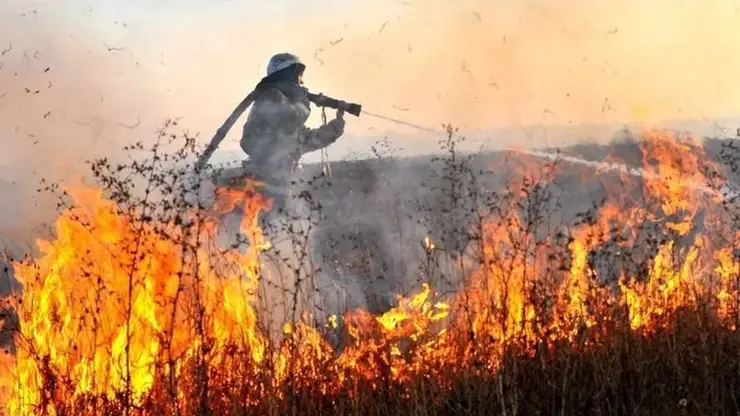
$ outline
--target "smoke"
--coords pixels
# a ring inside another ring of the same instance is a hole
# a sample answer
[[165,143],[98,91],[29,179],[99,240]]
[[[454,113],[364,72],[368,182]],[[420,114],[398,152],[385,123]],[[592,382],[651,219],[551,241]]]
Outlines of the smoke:
[[733,114],[740,100],[740,81],[733,75],[740,67],[740,59],[733,53],[735,40],[740,34],[738,3],[733,1],[659,1],[646,3],[631,0],[609,4],[579,0],[564,2],[538,1],[508,2],[472,1],[433,1],[409,7],[383,22],[375,21],[376,27],[365,36],[348,36],[340,43],[322,52],[323,66],[312,65],[309,78],[316,77],[336,91],[363,101],[368,109],[405,117],[420,124],[438,126],[440,122],[449,121],[463,129],[482,129],[514,125],[653,122],[663,122],[678,118],[712,118]]
[[93,26],[76,24],[85,19],[87,7],[70,8],[74,18],[66,14],[63,6],[7,3],[1,6],[0,55],[0,142],[3,150],[0,154],[0,242],[27,245],[45,224],[55,219],[56,201],[49,193],[37,191],[42,187],[41,181],[70,184],[77,178],[85,178],[90,172],[86,162],[94,158],[107,157],[113,162],[124,156],[121,149],[137,140],[147,141],[155,137],[154,132],[167,116],[157,91],[152,88],[157,78],[139,75],[148,73],[134,69],[145,64],[138,62],[125,45],[115,43]]
[[[267,58],[277,51],[294,51],[309,64],[305,79],[310,89],[362,104],[369,111],[435,129],[447,121],[465,131],[498,136],[499,141],[508,138],[491,129],[526,128],[543,125],[549,128],[610,124],[609,131],[599,131],[601,137],[610,137],[616,124],[630,123],[667,125],[681,119],[695,119],[707,123],[718,117],[734,117],[740,100],[740,80],[733,75],[740,69],[740,59],[733,54],[735,40],[740,34],[740,15],[735,1],[658,1],[647,4],[635,0],[606,4],[577,0],[562,2],[540,1],[507,2],[434,0],[426,2],[379,1],[340,8],[309,2],[310,16],[256,17],[233,27],[228,20],[193,25],[176,33],[175,39],[186,39],[188,73],[175,84],[188,84],[196,71],[209,82],[191,86],[193,93],[201,94],[207,104],[200,116],[212,126],[220,122],[262,76]],[[395,136],[407,134],[420,139],[419,148],[429,135],[404,126],[368,117],[351,118],[346,131],[352,136]],[[556,133],[572,142],[581,138],[580,131]],[[336,147],[348,152],[359,146],[342,142]],[[526,144],[539,145],[543,134],[538,134]],[[317,111],[310,121],[321,122]]]
[[[297,52],[307,63],[306,83],[313,91],[360,103],[370,112],[436,129],[444,122],[485,135],[494,128],[511,129],[534,125],[576,126],[597,123],[659,122],[679,118],[707,119],[731,115],[740,102],[740,57],[733,53],[736,39],[740,38],[740,6],[735,1],[661,0],[650,2],[627,0],[607,4],[583,0],[499,2],[471,0],[385,1],[345,4],[311,1],[295,4],[289,1],[259,10],[252,3],[222,2],[199,6],[183,1],[159,5],[133,0],[119,7],[105,2],[71,0],[62,4],[42,2],[5,2],[0,8],[0,132],[0,227],[18,226],[18,216],[34,216],[38,210],[32,203],[40,177],[63,180],[88,173],[83,161],[97,156],[120,157],[119,149],[135,140],[150,140],[165,119],[178,116],[191,131],[201,133],[203,144],[263,75],[266,61],[274,52]],[[418,137],[417,147],[428,148],[429,134],[373,117],[348,118],[347,136],[359,137],[390,135],[398,147],[410,147],[403,137]],[[335,147],[344,151],[363,151],[368,141],[342,141]],[[238,127],[223,144],[223,150],[238,150]],[[313,126],[321,121],[318,110],[309,119]]]

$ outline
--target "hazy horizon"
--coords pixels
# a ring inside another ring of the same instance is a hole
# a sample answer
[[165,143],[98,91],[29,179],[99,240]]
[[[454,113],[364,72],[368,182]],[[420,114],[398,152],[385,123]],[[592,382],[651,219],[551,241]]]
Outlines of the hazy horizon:
[[[51,148],[50,155],[105,149],[135,137],[143,140],[168,117],[182,117],[183,125],[200,134],[204,143],[264,73],[265,62],[275,52],[287,50],[300,54],[308,65],[306,81],[309,88],[362,104],[369,111],[432,127],[449,122],[465,131],[556,124],[659,122],[671,119],[710,119],[735,116],[740,103],[740,59],[733,52],[735,39],[740,38],[740,15],[737,1],[656,1],[648,4],[632,0],[606,5],[581,0],[504,2],[497,4],[479,0],[411,2],[384,1],[361,4],[345,1],[278,1],[266,6],[254,1],[199,2],[180,0],[153,3],[134,0],[123,3],[71,0],[62,2],[12,1],[0,5],[0,51],[13,47],[1,56],[0,138],[22,154],[0,156],[0,164]],[[417,135],[415,131],[371,117],[349,118],[347,136]],[[237,150],[237,130],[224,144],[224,149]],[[310,123],[320,122],[316,111]]]
[[[190,0],[106,2],[100,0],[32,1],[14,0],[0,4],[0,105],[0,170],[7,181],[28,181],[32,189],[40,176],[66,180],[87,171],[81,162],[96,156],[118,157],[122,147],[136,140],[150,141],[166,118],[180,118],[182,127],[197,134],[203,147],[230,112],[263,75],[266,61],[276,52],[293,51],[307,62],[306,83],[312,90],[362,104],[366,110],[431,128],[450,123],[472,136],[470,143],[498,147],[513,145],[537,147],[599,139],[599,127],[625,123],[666,124],[666,120],[698,120],[710,129],[715,119],[735,116],[740,105],[740,57],[733,53],[736,39],[740,39],[740,2],[731,0],[701,1],[697,0],[640,2],[633,0],[598,5],[586,0],[493,2],[479,0],[379,1],[373,2],[282,0],[265,5],[253,0],[200,2]],[[356,153],[367,153],[376,139],[387,136],[407,152],[426,151],[436,146],[438,137],[368,116],[348,117],[346,136],[327,150],[333,159]],[[238,138],[243,119],[236,124],[213,160],[239,153]],[[321,120],[316,110],[308,123],[315,127]],[[602,135],[609,139],[611,126]]]

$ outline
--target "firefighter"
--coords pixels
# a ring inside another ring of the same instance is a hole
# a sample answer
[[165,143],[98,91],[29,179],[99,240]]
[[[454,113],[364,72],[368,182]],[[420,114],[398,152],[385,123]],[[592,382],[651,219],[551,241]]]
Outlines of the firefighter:
[[337,110],[336,117],[324,125],[315,129],[307,128],[305,124],[310,114],[310,106],[307,89],[303,87],[303,74],[306,67],[296,55],[285,53],[273,55],[267,66],[267,76],[263,78],[255,89],[255,98],[243,128],[240,146],[249,157],[243,167],[253,176],[265,183],[266,192],[273,200],[273,211],[282,209],[285,205],[291,175],[303,155],[329,146],[343,135],[345,123],[342,110]]

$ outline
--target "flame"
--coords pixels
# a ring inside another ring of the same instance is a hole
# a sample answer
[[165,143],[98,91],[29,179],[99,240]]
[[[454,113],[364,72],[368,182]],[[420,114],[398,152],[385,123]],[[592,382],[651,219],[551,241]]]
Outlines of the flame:
[[[627,329],[648,336],[670,326],[675,315],[685,308],[709,307],[722,324],[737,330],[740,282],[740,233],[726,235],[724,246],[711,237],[726,222],[716,205],[716,196],[706,197],[696,185],[711,186],[717,180],[706,173],[709,162],[692,141],[680,140],[665,133],[649,132],[642,143],[644,177],[640,184],[624,177],[594,218],[567,229],[568,244],[560,244],[553,236],[539,237],[530,229],[526,210],[520,210],[527,192],[513,194],[508,211],[487,218],[481,227],[475,258],[465,259],[463,286],[454,296],[440,297],[427,282],[415,293],[398,297],[396,306],[376,317],[363,310],[351,311],[316,325],[308,312],[296,322],[285,322],[278,342],[264,332],[256,305],[261,273],[260,254],[270,247],[258,226],[257,215],[271,205],[249,184],[243,189],[221,191],[214,212],[225,212],[240,206],[245,213],[240,229],[251,241],[244,253],[232,249],[215,255],[207,245],[193,244],[194,251],[183,250],[184,244],[211,239],[218,222],[210,217],[190,216],[198,227],[152,223],[131,218],[95,189],[70,189],[77,207],[62,213],[56,224],[56,240],[37,242],[41,254],[37,259],[13,263],[18,278],[24,286],[23,295],[11,302],[20,320],[16,354],[4,356],[5,377],[0,392],[10,414],[58,414],[65,403],[83,403],[72,409],[78,414],[94,414],[102,399],[127,401],[137,409],[158,400],[173,413],[196,414],[197,391],[208,390],[209,406],[228,408],[228,397],[236,397],[244,407],[299,397],[302,393],[331,398],[356,396],[359,391],[393,385],[404,390],[421,378],[434,380],[443,388],[450,387],[449,371],[496,372],[508,354],[533,355],[537,349],[563,343],[585,351],[610,336],[623,313]],[[621,261],[630,258],[644,260],[644,270],[621,268],[613,286],[605,285],[604,267],[596,262],[599,253]],[[543,168],[525,163],[522,190]],[[428,255],[436,246],[428,236],[421,243]],[[209,368],[204,377],[197,368]],[[563,268],[550,267],[561,260]]]
[[[33,263],[15,262],[16,277],[24,286],[23,300],[14,305],[22,323],[18,339],[21,345],[16,356],[15,375],[21,388],[14,390],[9,402],[10,414],[27,414],[31,404],[44,403],[48,398],[42,397],[43,381],[54,374],[66,374],[72,382],[55,385],[59,396],[79,397],[88,394],[113,396],[116,392],[127,391],[136,404],[153,388],[158,369],[156,364],[163,354],[176,357],[190,357],[206,344],[215,351],[223,351],[226,345],[238,339],[248,346],[253,360],[258,363],[265,358],[265,342],[257,330],[253,296],[259,273],[258,253],[264,246],[259,232],[252,232],[254,244],[243,255],[236,252],[226,252],[229,269],[224,271],[203,249],[196,252],[197,262],[188,259],[182,249],[160,235],[155,228],[144,222],[136,223],[122,214],[112,202],[104,199],[100,191],[92,189],[69,189],[77,207],[64,213],[56,223],[56,241],[37,241],[42,256]],[[201,307],[200,315],[210,317],[208,322],[193,322],[182,308]],[[252,221],[263,201],[253,198],[244,221]],[[169,229],[187,239],[185,231],[173,225]]]
[[426,236],[423,241],[422,245],[424,249],[427,253],[431,253],[432,252],[436,249],[436,245],[432,239],[430,237]]

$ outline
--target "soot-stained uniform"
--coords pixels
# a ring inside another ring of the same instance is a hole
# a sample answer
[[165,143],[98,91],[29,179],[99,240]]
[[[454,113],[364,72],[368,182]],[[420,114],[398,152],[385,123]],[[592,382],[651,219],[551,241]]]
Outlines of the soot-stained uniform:
[[335,142],[343,134],[344,122],[343,118],[337,118],[316,129],[307,128],[305,124],[310,114],[310,105],[306,89],[297,83],[281,81],[263,83],[258,88],[258,93],[244,126],[240,146],[250,156],[244,167],[272,188],[276,188],[287,193],[293,167],[304,154],[324,148]]

